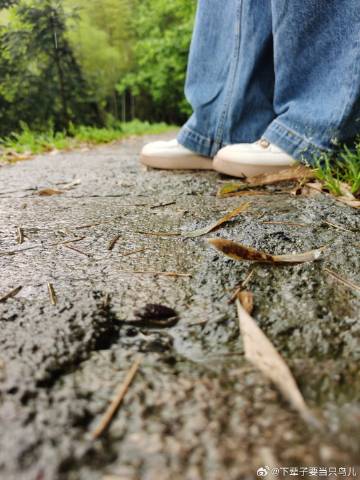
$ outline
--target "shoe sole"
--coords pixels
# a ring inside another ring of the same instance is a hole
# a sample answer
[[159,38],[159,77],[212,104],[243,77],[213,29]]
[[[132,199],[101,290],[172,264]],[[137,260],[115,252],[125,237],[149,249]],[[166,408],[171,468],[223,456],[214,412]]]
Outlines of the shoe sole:
[[141,154],[140,156],[140,160],[143,165],[156,169],[175,170],[213,170],[213,165],[212,160],[208,158],[195,155],[194,156],[190,156],[174,158],[157,156],[149,156]]
[[262,174],[267,174],[276,173],[280,171],[293,166],[296,165],[296,162],[290,162],[284,161],[280,164],[256,164],[235,162],[231,160],[223,158],[220,156],[215,156],[213,163],[213,169],[218,172],[224,174],[228,175],[233,177],[244,178],[250,177]]

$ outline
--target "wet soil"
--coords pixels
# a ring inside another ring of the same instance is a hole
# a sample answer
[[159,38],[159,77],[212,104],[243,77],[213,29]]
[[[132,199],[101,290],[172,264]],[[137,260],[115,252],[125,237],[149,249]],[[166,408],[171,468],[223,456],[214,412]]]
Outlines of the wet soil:
[[[138,166],[137,154],[147,137],[88,150],[42,156],[26,162],[0,167],[0,297],[19,285],[23,287],[17,295],[0,304],[0,478],[4,480],[195,480],[254,479],[259,467],[353,466],[360,463],[360,294],[336,281],[324,269],[329,269],[360,285],[359,212],[322,195],[310,198],[274,194],[274,187],[268,187],[268,195],[222,199],[214,195],[225,178],[211,172],[182,172],[144,171]],[[274,254],[305,251],[325,245],[329,247],[320,262],[284,267],[257,264],[249,286],[255,297],[254,318],[287,361],[308,404],[322,422],[322,430],[307,427],[266,378],[245,361],[234,306],[228,303],[234,289],[254,266],[222,257],[205,242],[208,237],[226,237]],[[90,437],[134,360],[141,355],[141,367],[109,429],[96,442]],[[176,310],[180,320],[174,327],[158,329],[128,324],[147,303],[160,303]],[[253,203],[247,212],[206,237],[186,238],[180,234],[206,225],[246,201]],[[58,189],[77,180],[82,181],[60,195],[38,196],[37,190],[47,188]],[[50,304],[47,283],[54,285],[58,305]],[[18,227],[22,228],[26,242],[17,245],[16,236]],[[192,276],[159,276],[155,272],[175,272]],[[71,250],[59,242],[83,238],[69,245],[79,250]],[[112,250],[107,249],[111,240],[119,236]],[[299,226],[265,222],[293,222]]]

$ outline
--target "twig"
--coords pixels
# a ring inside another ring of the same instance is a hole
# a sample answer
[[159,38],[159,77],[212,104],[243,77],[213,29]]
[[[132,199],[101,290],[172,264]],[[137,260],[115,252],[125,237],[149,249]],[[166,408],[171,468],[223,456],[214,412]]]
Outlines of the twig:
[[82,237],[71,239],[64,241],[59,242],[50,244],[47,246],[53,246],[64,245],[66,244],[78,242],[83,240],[87,237],[83,236],[85,237]]
[[121,237],[122,236],[118,235],[116,236],[109,242],[108,249],[110,251],[112,251],[118,241]]
[[193,323],[186,325],[188,327],[193,327],[206,325],[208,322],[208,320],[204,320],[202,321],[201,321]]
[[140,365],[140,361],[138,358],[133,364],[131,368],[127,374],[124,380],[114,398],[105,413],[99,424],[96,429],[92,432],[91,436],[94,441],[106,430],[110,423],[113,417],[120,405],[126,393],[138,370]]
[[182,234],[178,232],[151,232],[137,231],[136,233],[145,235],[154,236],[179,236]]
[[89,258],[90,256],[91,258],[91,255],[87,253],[68,244],[62,244],[63,247],[74,251],[85,256]]
[[110,294],[108,293],[107,292],[103,299],[102,303],[102,307],[105,309],[106,309],[110,306],[111,298]]
[[253,276],[255,271],[255,267],[251,269],[244,280],[235,290],[229,301],[229,304],[232,304],[237,298],[239,294],[246,286],[249,282]]
[[322,222],[336,229],[344,231],[351,233],[355,233],[354,232],[343,227],[339,225],[337,225],[327,221]]
[[10,298],[14,297],[20,292],[23,287],[21,286],[19,286],[15,288],[8,293],[4,295],[4,296],[0,298],[0,303],[4,302]]
[[169,202],[157,204],[150,206],[150,209],[152,209],[168,206],[175,204],[176,204],[176,201],[171,201]]
[[261,224],[278,225],[283,225],[301,227],[307,227],[311,225],[309,224],[304,224],[291,222],[281,221],[262,221]]
[[350,288],[360,291],[360,286],[356,284],[349,280],[348,280],[329,269],[328,268],[324,268],[324,272],[325,271],[330,275],[341,283]]
[[51,304],[55,306],[57,303],[57,296],[54,288],[52,284],[50,283],[48,283],[47,286],[48,286],[48,290]]
[[5,252],[0,252],[0,256],[13,255],[27,251],[39,248],[44,248],[53,246],[64,245],[68,243],[72,243],[80,241],[86,238],[87,237],[80,237],[82,238],[77,238],[69,240],[53,243],[46,245],[37,245],[24,248],[18,250],[14,250]]
[[19,244],[23,244],[24,242],[24,232],[22,228],[20,227],[18,227],[17,230],[17,243]]
[[167,272],[147,271],[136,271],[120,270],[122,271],[118,271],[118,273],[139,274],[145,274],[157,276],[180,277],[192,277],[192,274],[179,273],[175,272]]
[[141,253],[145,251],[146,249],[147,248],[142,248],[140,249],[139,249],[131,251],[125,253],[120,255],[122,257],[124,257],[132,255],[137,253]]

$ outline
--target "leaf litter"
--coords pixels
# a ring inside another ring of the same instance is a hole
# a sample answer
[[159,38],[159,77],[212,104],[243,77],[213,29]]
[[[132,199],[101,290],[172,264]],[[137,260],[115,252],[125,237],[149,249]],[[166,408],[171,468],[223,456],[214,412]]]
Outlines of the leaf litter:
[[314,171],[309,168],[302,165],[298,166],[289,168],[276,173],[268,174],[263,174],[246,178],[243,182],[227,183],[220,188],[217,194],[218,197],[223,198],[245,194],[243,192],[250,189],[285,182],[298,180],[311,179],[315,177]]
[[242,295],[236,301],[240,331],[243,339],[245,354],[245,358],[263,373],[266,377],[272,381],[283,395],[300,415],[306,423],[312,426],[319,427],[320,423],[307,406],[303,397],[289,368],[279,353],[257,324],[250,314],[252,307],[252,294],[249,292],[242,292]]
[[198,237],[204,235],[213,231],[234,218],[248,210],[251,204],[249,201],[248,203],[244,203],[235,209],[228,213],[219,220],[213,224],[209,226],[201,228],[191,232],[184,233],[183,236],[191,238]]
[[272,255],[230,240],[219,238],[212,238],[207,241],[216,249],[232,259],[239,261],[252,261],[261,263],[284,264],[296,264],[310,262],[318,260],[322,255],[325,247],[297,254],[276,255]]

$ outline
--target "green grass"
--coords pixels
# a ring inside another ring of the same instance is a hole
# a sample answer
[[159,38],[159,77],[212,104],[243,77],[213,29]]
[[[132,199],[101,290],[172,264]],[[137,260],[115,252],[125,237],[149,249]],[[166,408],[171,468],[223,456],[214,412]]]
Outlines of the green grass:
[[335,159],[330,159],[330,157],[326,155],[322,156],[317,162],[316,174],[318,179],[323,183],[325,188],[331,192],[334,196],[340,196],[344,194],[344,190],[342,184],[347,184],[350,188],[351,193],[356,196],[360,194],[360,139],[359,139],[352,150],[345,146]]
[[[158,134],[177,128],[163,123],[152,124],[136,120],[126,123],[118,123],[108,128],[99,128],[87,126],[71,126],[69,136],[62,132],[55,132],[51,129],[41,133],[32,131],[27,125],[22,124],[22,130],[18,133],[14,133],[7,137],[0,140],[0,160],[13,161],[32,155],[48,152],[54,150],[66,150],[76,148],[85,144],[95,145],[113,142],[133,135]],[[328,156],[323,156],[317,161],[316,176],[323,183],[325,188],[337,197],[344,194],[343,183],[347,184],[354,195],[360,195],[360,137],[352,151],[345,146],[336,159],[332,159]]]
[[15,161],[23,156],[43,153],[55,150],[66,150],[76,148],[82,145],[87,144],[93,145],[104,144],[119,140],[133,135],[158,134],[177,128],[163,123],[152,124],[147,122],[142,122],[138,120],[125,123],[117,123],[114,127],[108,128],[100,128],[87,126],[71,127],[69,136],[62,132],[54,132],[52,128],[45,132],[38,132],[32,131],[27,125],[22,124],[22,130],[18,133],[13,133],[9,136],[0,140],[0,159],[11,161]]

